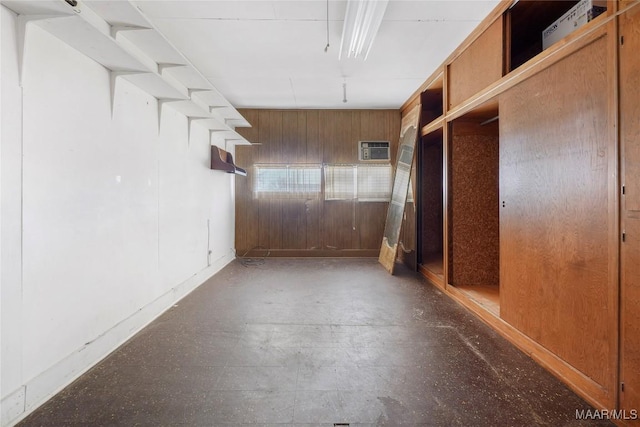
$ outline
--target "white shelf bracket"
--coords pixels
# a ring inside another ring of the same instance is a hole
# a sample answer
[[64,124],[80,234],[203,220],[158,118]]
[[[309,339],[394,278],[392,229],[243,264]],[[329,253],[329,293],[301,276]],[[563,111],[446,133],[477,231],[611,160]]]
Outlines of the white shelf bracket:
[[133,71],[110,71],[110,100],[111,118],[113,118],[115,105],[115,100],[117,81],[119,77],[127,75],[146,74],[145,72]]
[[163,75],[164,70],[173,68],[177,68],[188,67],[187,65],[183,64],[163,63],[158,63],[158,70],[159,74]]
[[[224,130],[216,129],[210,129],[209,132],[209,145],[214,145],[212,139],[214,133],[219,132],[224,132]],[[226,138],[225,140],[225,151],[226,149]]]
[[160,135],[161,127],[162,114],[164,105],[168,103],[178,101],[175,99],[158,99],[157,103],[158,113],[158,135]]
[[195,102],[197,102],[193,99],[193,95],[199,93],[204,92],[208,92],[211,90],[207,89],[188,89],[188,95],[191,100]]
[[149,27],[135,26],[112,26],[110,30],[111,37],[115,39],[116,38],[118,33],[122,32],[131,31],[135,31],[148,30],[153,29]]
[[47,20],[69,18],[71,15],[29,15],[19,14],[17,18],[17,32],[16,37],[18,61],[18,74],[20,87],[22,87],[23,81],[24,68],[26,41],[27,25],[30,23],[43,20]]
[[205,119],[209,119],[206,117],[187,117],[188,123],[187,136],[187,140],[188,146],[190,145],[190,141],[191,131],[192,122]]
[[125,34],[118,36],[122,33],[140,31],[147,31],[153,28],[138,26],[112,26],[110,29],[110,37],[117,42],[126,52],[155,73],[158,72],[158,64],[136,45],[126,38]]

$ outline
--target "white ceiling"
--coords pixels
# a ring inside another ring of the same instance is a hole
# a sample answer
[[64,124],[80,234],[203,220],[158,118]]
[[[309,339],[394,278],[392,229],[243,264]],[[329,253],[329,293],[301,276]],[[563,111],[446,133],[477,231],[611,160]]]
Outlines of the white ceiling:
[[[391,0],[368,59],[338,59],[346,1],[329,0],[329,50],[324,51],[327,40],[327,2],[323,0],[217,0],[177,1],[144,0],[133,2],[177,49],[237,108],[399,108],[408,98],[497,4],[500,0],[454,0],[442,1],[420,0]],[[346,86],[348,103],[343,103],[343,82]]]

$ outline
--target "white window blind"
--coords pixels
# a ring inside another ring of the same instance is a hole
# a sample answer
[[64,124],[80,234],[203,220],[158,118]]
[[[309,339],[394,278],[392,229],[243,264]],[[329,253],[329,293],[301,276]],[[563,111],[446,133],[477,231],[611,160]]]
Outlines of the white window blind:
[[375,201],[388,202],[390,198],[392,182],[392,170],[391,165],[385,164],[383,165],[325,165],[324,169],[325,185],[325,200],[348,200],[357,199],[358,201],[369,202]]
[[392,180],[392,170],[391,165],[358,165],[357,170],[358,183],[357,192],[357,197],[359,201],[365,201],[388,202],[391,194]]
[[321,165],[311,165],[294,164],[290,165],[254,165],[253,180],[254,196],[257,198],[314,198],[318,197],[321,191]]
[[355,199],[356,197],[357,178],[355,165],[325,165],[324,169],[325,183],[325,200],[340,200]]

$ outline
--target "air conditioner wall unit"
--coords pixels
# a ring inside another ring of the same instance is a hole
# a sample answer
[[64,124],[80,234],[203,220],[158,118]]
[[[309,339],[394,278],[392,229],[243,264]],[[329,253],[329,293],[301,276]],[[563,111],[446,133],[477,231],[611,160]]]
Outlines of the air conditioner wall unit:
[[360,161],[390,161],[390,141],[358,141],[358,155]]

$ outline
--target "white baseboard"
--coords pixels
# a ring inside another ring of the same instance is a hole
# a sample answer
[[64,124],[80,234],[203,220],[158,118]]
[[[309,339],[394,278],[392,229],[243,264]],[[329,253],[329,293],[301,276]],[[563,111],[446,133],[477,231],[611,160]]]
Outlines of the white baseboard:
[[15,390],[0,401],[0,427],[10,427],[15,425],[65,387],[91,368],[184,297],[205,282],[235,258],[235,254],[231,250],[229,253],[215,261],[209,266],[173,288],[155,300],[140,309],[92,341],[84,345],[48,369]]

